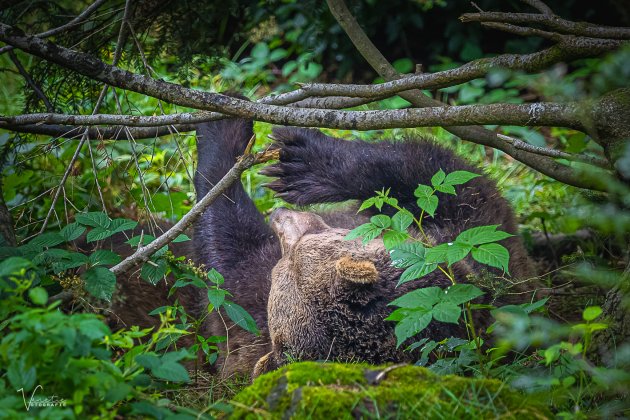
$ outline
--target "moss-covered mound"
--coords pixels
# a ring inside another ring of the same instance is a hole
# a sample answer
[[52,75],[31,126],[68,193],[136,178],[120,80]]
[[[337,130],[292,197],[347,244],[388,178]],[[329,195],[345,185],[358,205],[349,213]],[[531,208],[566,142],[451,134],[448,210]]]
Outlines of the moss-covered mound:
[[500,418],[536,419],[547,418],[551,416],[547,408],[511,389],[501,381],[465,378],[456,376],[438,376],[421,367],[411,366],[376,367],[363,364],[348,364],[304,362],[289,365],[257,378],[252,385],[241,391],[234,399],[235,410],[233,418],[307,418],[320,419],[363,418]]

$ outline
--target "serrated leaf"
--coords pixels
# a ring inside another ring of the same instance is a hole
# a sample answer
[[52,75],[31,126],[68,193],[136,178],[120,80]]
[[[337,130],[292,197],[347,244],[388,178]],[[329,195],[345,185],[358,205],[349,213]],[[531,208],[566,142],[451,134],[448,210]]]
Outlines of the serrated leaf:
[[352,240],[363,237],[365,234],[374,229],[373,225],[371,223],[367,223],[359,226],[351,230],[344,238],[344,240]]
[[370,221],[374,226],[378,228],[385,229],[390,227],[392,222],[390,217],[386,215],[378,215],[371,217]]
[[209,301],[213,306],[216,310],[217,309],[222,305],[225,300],[225,297],[227,293],[227,291],[221,289],[213,288],[209,288],[207,292],[207,294]]
[[455,195],[456,195],[456,191],[454,187],[451,185],[446,184],[442,184],[435,187],[437,191],[448,194]]
[[45,233],[37,236],[27,243],[32,246],[40,247],[50,247],[55,246],[61,243],[65,240],[61,234],[53,232],[48,232],[50,233]]
[[109,227],[111,221],[105,213],[101,212],[89,212],[87,213],[80,213],[75,216],[75,221],[85,226],[98,227],[105,229]]
[[61,229],[60,234],[67,242],[75,240],[79,237],[85,232],[86,228],[76,222],[64,226],[66,227]]
[[444,290],[444,295],[442,299],[443,302],[448,302],[456,305],[460,305],[464,303],[468,302],[484,294],[485,293],[475,286],[471,284],[464,284],[460,283],[451,286]]
[[116,285],[116,276],[107,268],[98,266],[90,269],[83,273],[82,277],[85,282],[85,289],[94,297],[108,301],[110,301]]
[[483,264],[502,269],[509,274],[508,263],[509,265],[509,251],[500,244],[492,243],[480,245],[478,248],[473,248],[472,255],[475,260]]
[[413,223],[413,218],[412,214],[408,211],[403,209],[403,210],[397,212],[391,219],[391,228],[397,231],[402,232],[406,232],[407,228]]
[[180,234],[172,241],[172,243],[176,243],[188,241],[192,240],[185,234]]
[[448,246],[446,255],[447,261],[449,266],[461,260],[467,256],[472,249],[471,245],[456,242],[454,243],[448,243]]
[[461,307],[455,304],[448,302],[440,302],[434,306],[431,312],[434,319],[438,321],[443,322],[457,324],[461,313]]
[[233,302],[225,301],[223,305],[227,315],[234,323],[247,331],[257,335],[259,334],[259,332],[255,321],[249,313],[243,308],[239,305]]
[[391,320],[390,317],[394,315],[398,310],[404,314],[398,322],[395,328],[395,333],[397,340],[397,347],[399,347],[408,339],[419,333],[427,327],[432,320],[432,316],[429,310],[424,308],[420,308],[416,309],[399,309],[395,311],[386,319]]
[[215,269],[213,267],[207,274],[208,279],[213,283],[217,285],[222,285],[224,282],[224,276]]
[[487,243],[499,241],[515,235],[500,231],[495,230],[501,225],[489,225],[487,226],[480,226],[468,229],[459,234],[455,242],[473,245],[479,245]]
[[436,210],[439,202],[438,198],[434,195],[434,191],[431,187],[424,185],[419,185],[414,192],[414,194],[417,198],[417,203],[420,208],[432,216],[434,216]]
[[471,180],[480,176],[481,175],[466,171],[456,171],[447,175],[444,181],[444,184],[451,185],[460,185],[466,183]]
[[151,370],[152,374],[157,378],[162,379],[167,381],[178,382],[189,382],[190,380],[187,370],[180,364],[176,362],[164,362],[159,365]]
[[414,308],[424,308],[429,309],[441,300],[443,292],[439,287],[433,286],[431,287],[417,289],[405,294],[391,302],[389,305],[394,306],[411,309]]
[[437,246],[432,247],[427,249],[425,253],[425,260],[430,263],[436,263],[438,264],[447,261],[447,255],[449,246],[448,243],[444,243]]
[[446,175],[444,171],[441,168],[431,179],[431,183],[434,188],[436,188],[441,184],[442,184],[445,179]]
[[420,242],[411,242],[399,245],[390,251],[390,256],[393,266],[399,268],[404,268],[409,267],[415,264],[424,262],[426,249]]
[[364,201],[363,202],[359,208],[357,212],[360,212],[374,206],[375,202],[375,197],[371,197]]
[[383,234],[383,242],[386,249],[390,250],[406,241],[410,236],[406,232],[402,232],[389,230]]
[[103,249],[100,249],[95,251],[90,255],[88,259],[90,264],[94,266],[99,265],[113,265],[117,264],[122,260],[119,255],[111,251]]
[[405,270],[402,274],[397,285],[398,286],[405,283],[409,281],[415,280],[424,276],[432,272],[437,268],[438,264],[432,263],[428,263],[424,262],[415,264]]
[[153,259],[143,264],[141,271],[141,278],[148,281],[154,285],[158,283],[165,276],[168,266],[165,260],[161,259]]
[[137,226],[137,222],[132,220],[121,218],[113,219],[108,227],[108,229],[115,233],[133,229]]
[[87,242],[92,242],[105,239],[113,235],[115,233],[105,228],[95,227],[87,234]]

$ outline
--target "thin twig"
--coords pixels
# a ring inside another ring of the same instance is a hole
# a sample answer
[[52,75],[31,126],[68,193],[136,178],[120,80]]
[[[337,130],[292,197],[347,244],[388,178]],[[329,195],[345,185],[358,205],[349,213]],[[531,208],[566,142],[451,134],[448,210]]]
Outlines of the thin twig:
[[41,89],[26,70],[21,63],[15,53],[11,50],[8,51],[11,60],[14,64],[27,83],[39,98],[41,99],[49,113],[54,113],[55,111],[53,106],[48,99]]

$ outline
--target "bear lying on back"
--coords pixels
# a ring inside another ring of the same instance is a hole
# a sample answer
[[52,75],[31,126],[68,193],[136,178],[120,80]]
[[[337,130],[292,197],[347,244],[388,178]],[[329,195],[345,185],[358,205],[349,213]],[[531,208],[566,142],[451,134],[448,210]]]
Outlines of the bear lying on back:
[[[340,212],[326,215],[279,209],[271,217],[271,228],[238,182],[212,205],[194,225],[193,243],[197,262],[216,269],[226,278],[224,286],[255,319],[262,334],[258,338],[238,328],[229,328],[229,348],[225,348],[217,363],[223,376],[238,372],[259,374],[284,364],[289,358],[311,360],[359,360],[375,363],[411,360],[411,355],[396,348],[395,323],[384,320],[392,310],[387,304],[412,289],[430,286],[447,287],[451,282],[438,271],[396,288],[402,270],[393,267],[381,240],[376,239],[364,247],[358,240],[344,241],[347,231],[365,222],[366,215]],[[315,130],[295,128],[276,128],[273,133],[280,155],[280,161],[264,169],[263,173],[276,178],[268,186],[289,203],[304,205],[368,199],[378,190],[391,188],[391,196],[414,214],[420,214],[413,192],[419,183],[428,184],[431,177],[441,169],[447,173],[459,170],[478,172],[450,151],[428,141],[388,142],[371,143],[335,139]],[[451,241],[461,232],[475,226],[500,224],[500,230],[515,234],[517,229],[513,212],[492,181],[484,177],[479,177],[457,188],[457,196],[438,193],[440,201],[435,217],[423,220],[424,232],[436,243]],[[195,176],[195,186],[200,199],[230,169],[252,136],[252,122],[240,119],[225,119],[198,125],[198,167]],[[517,279],[529,279],[533,274],[526,252],[517,236],[500,241],[510,252],[509,272]],[[459,326],[434,322],[420,334],[437,340],[464,333]],[[452,267],[460,282],[473,275],[487,272],[487,268],[468,258]],[[223,320],[215,316],[207,321],[204,333],[208,335],[226,335]]]

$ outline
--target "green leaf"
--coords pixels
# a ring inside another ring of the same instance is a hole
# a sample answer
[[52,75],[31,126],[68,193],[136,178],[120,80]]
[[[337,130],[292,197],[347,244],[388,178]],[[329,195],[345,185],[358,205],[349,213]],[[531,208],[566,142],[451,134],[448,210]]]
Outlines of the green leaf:
[[85,282],[85,289],[94,297],[108,301],[110,301],[116,285],[116,276],[108,269],[104,267],[98,266],[90,269],[83,273],[82,277]]
[[247,311],[236,303],[225,301],[223,305],[227,315],[234,323],[247,331],[257,335],[259,334],[259,332],[255,321]]
[[157,259],[153,258],[145,263],[142,267],[141,272],[141,278],[148,281],[154,285],[164,278],[168,267],[168,265],[164,259]]
[[192,240],[185,234],[180,234],[172,241],[172,243],[176,243],[188,241]]
[[466,230],[459,234],[455,241],[458,243],[462,243],[472,245],[478,245],[502,240],[515,235],[513,235],[502,231],[497,231],[498,225],[490,225],[486,226],[482,226],[476,227]]
[[104,229],[108,228],[111,222],[109,218],[105,213],[101,212],[89,212],[87,213],[81,213],[76,215],[75,218],[76,222],[86,226],[99,227]]
[[224,278],[216,269],[212,268],[207,274],[208,279],[213,283],[220,286],[224,283]]
[[367,223],[357,227],[349,232],[344,238],[344,240],[352,240],[357,238],[362,237],[363,244],[365,244],[379,236],[384,229],[377,227],[371,223]]
[[61,229],[60,234],[67,242],[75,240],[85,232],[86,228],[76,222],[75,222],[65,226],[65,227]]
[[152,241],[156,239],[153,235],[144,234],[146,235],[141,235],[135,236],[131,238],[124,243],[126,243],[133,247],[135,247],[139,245],[141,237],[142,239],[142,245],[145,246],[152,242]]
[[108,228],[114,233],[116,233],[124,231],[133,229],[137,226],[137,222],[132,220],[121,218],[116,219],[112,220]]
[[375,196],[363,201],[363,202],[357,212],[360,212],[369,208],[375,205],[375,200],[376,200]]
[[440,302],[433,307],[432,312],[433,318],[438,321],[443,322],[457,324],[461,313],[461,307],[455,304],[448,302]]
[[485,293],[475,286],[471,284],[463,284],[459,283],[451,286],[444,290],[444,295],[442,299],[443,302],[448,302],[456,305],[460,305],[464,303],[468,302],[484,294]]
[[383,238],[383,242],[386,249],[389,250],[401,244],[411,237],[406,232],[402,232],[394,230],[391,230],[384,233]]
[[434,188],[437,188],[437,186],[441,185],[445,179],[446,175],[444,171],[441,168],[431,179],[431,183]]
[[34,304],[39,305],[45,305],[47,302],[48,298],[48,294],[44,288],[40,287],[37,287],[30,289],[28,293],[31,300]]
[[190,380],[187,370],[180,364],[176,362],[164,362],[159,365],[151,370],[152,374],[157,378],[173,382],[189,382]]
[[508,263],[509,265],[509,253],[507,249],[501,245],[494,243],[481,245],[477,248],[473,248],[472,253],[473,258],[480,263],[490,265],[488,266],[499,268],[508,273],[509,273]]
[[391,302],[389,305],[401,307],[410,309],[415,308],[425,308],[429,309],[441,300],[443,292],[439,287],[433,286],[431,287],[417,289],[405,294]]
[[40,247],[52,247],[57,245],[65,241],[64,237],[61,234],[53,232],[45,233],[37,236],[31,240],[28,244],[33,246]]
[[602,311],[601,307],[597,306],[590,306],[586,308],[585,308],[583,312],[582,316],[585,321],[592,321],[599,317],[602,313]]
[[378,215],[371,217],[371,219],[370,220],[372,224],[378,228],[385,229],[390,227],[392,222],[390,217],[386,215]]
[[397,231],[402,232],[406,232],[407,228],[413,223],[413,217],[411,213],[404,209],[397,212],[391,219],[391,228]]
[[103,249],[100,249],[95,251],[89,256],[88,260],[90,264],[94,266],[99,265],[113,265],[117,264],[122,260],[119,255],[111,251]]
[[90,340],[98,340],[112,333],[107,326],[103,322],[98,319],[94,318],[83,318],[78,327],[80,332]]
[[403,312],[405,316],[398,322],[395,328],[395,333],[397,340],[397,347],[399,347],[409,338],[419,333],[428,326],[432,319],[431,312],[425,308],[419,308],[417,309],[400,309],[391,314],[393,315],[398,311]]
[[422,277],[432,272],[437,268],[438,264],[434,263],[429,263],[423,262],[421,263],[417,263],[406,269],[402,274],[397,285],[398,286],[405,283]]
[[438,198],[434,195],[434,191],[431,187],[424,185],[419,185],[413,194],[417,197],[417,203],[420,208],[433,217],[438,205]]
[[467,256],[471,250],[473,246],[467,244],[455,242],[456,243],[448,243],[447,254],[446,253],[447,261],[449,266],[461,260]]
[[390,251],[390,256],[393,266],[399,268],[406,268],[418,263],[424,263],[426,248],[419,242],[413,242],[401,244]]
[[466,171],[456,171],[447,175],[444,181],[444,184],[451,185],[460,185],[466,183],[471,180],[481,175]]
[[262,59],[266,58],[269,54],[269,48],[267,44],[263,42],[259,42],[253,47],[251,52],[251,56],[258,59]]
[[0,277],[18,273],[23,269],[32,268],[33,264],[30,261],[20,257],[10,257],[0,263]]
[[456,193],[455,188],[451,185],[446,184],[442,184],[435,187],[437,191],[448,194],[455,195],[456,195]]
[[224,302],[227,291],[223,290],[224,289],[213,288],[209,288],[207,292],[207,294],[209,301],[213,306],[214,308],[218,309],[223,303]]
[[447,261],[447,256],[449,247],[448,243],[444,243],[437,246],[432,247],[427,249],[425,254],[425,258],[428,263],[441,263]]
[[87,235],[87,242],[92,242],[105,239],[113,235],[115,233],[105,228],[98,227],[94,227]]

